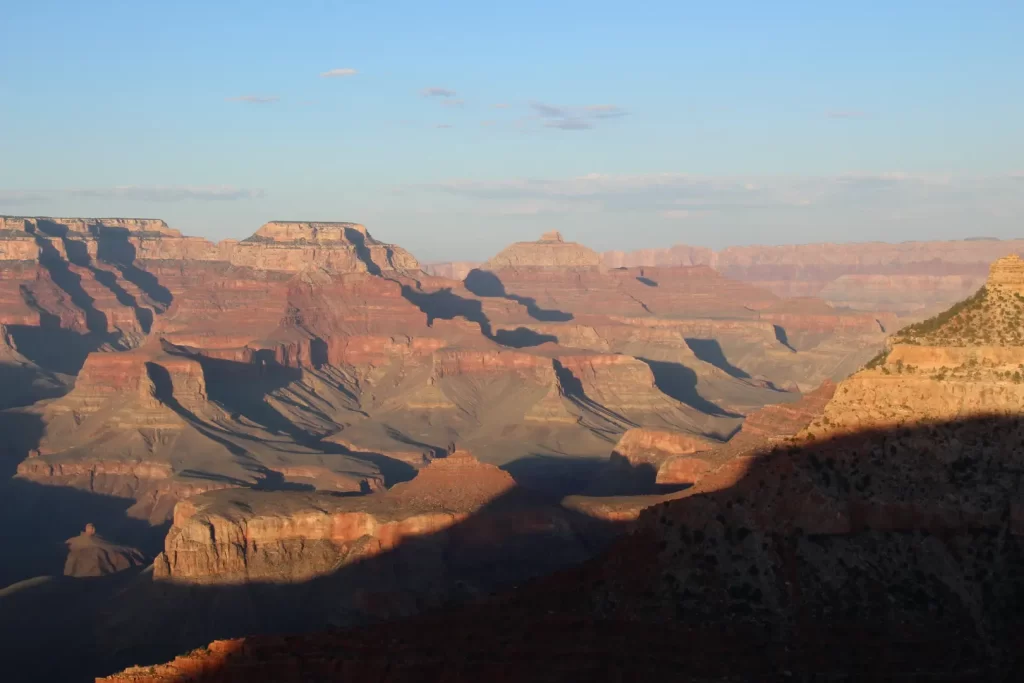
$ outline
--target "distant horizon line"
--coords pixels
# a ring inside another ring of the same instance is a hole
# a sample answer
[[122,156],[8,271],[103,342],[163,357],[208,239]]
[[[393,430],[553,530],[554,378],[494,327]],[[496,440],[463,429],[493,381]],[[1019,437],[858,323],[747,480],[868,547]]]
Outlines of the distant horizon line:
[[[717,253],[730,249],[760,247],[771,248],[804,247],[830,245],[862,245],[877,244],[892,245],[923,244],[939,242],[1007,242],[1024,241],[1024,237],[1003,238],[992,236],[970,236],[968,237],[925,240],[919,239],[896,241],[871,240],[863,241],[825,241],[770,244],[758,243],[734,244],[717,249],[709,247],[678,242],[667,246],[632,249],[608,249],[601,251],[593,249],[582,242],[566,241],[562,244],[576,244],[592,250],[599,254],[620,253],[624,254],[656,250],[666,250],[678,247],[703,250],[713,253]],[[0,220],[15,219],[101,221],[160,221],[186,238],[200,238],[215,244],[224,242],[244,240],[248,237],[227,237],[215,240],[202,235],[185,234],[162,218],[139,216],[80,216],[66,215],[62,216],[18,214],[0,214]],[[262,223],[260,227],[276,223],[284,223],[314,225],[361,225],[366,227],[365,223],[357,221],[321,220],[295,220],[273,219]],[[460,259],[421,261],[422,265],[440,265],[448,263],[482,263],[489,259],[482,260]],[[506,245],[541,242],[537,239],[512,242]],[[411,252],[397,243],[381,242],[390,246],[398,246]],[[259,228],[248,236],[256,235]]]

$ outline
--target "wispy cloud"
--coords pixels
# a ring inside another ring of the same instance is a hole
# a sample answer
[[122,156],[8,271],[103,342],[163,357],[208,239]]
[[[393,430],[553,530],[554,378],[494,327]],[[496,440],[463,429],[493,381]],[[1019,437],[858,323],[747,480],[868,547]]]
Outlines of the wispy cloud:
[[418,188],[422,191],[446,193],[469,202],[485,211],[506,215],[512,208],[527,205],[568,213],[601,211],[656,215],[670,220],[691,219],[710,214],[758,215],[761,220],[772,220],[773,212],[819,211],[831,215],[853,212],[891,216],[924,209],[936,213],[964,211],[983,212],[995,206],[1006,212],[1024,215],[1024,193],[1020,192],[1020,180],[1009,174],[986,176],[965,176],[895,172],[870,172],[817,176],[703,176],[680,173],[656,173],[629,175],[591,174],[563,179],[512,179],[500,181],[456,180]]
[[544,119],[543,126],[549,128],[553,128],[565,130],[585,130],[594,128],[600,120],[618,118],[628,115],[627,111],[617,105],[605,104],[588,105],[580,107],[567,107],[534,101],[529,104],[537,117]]
[[232,201],[263,198],[266,194],[263,190],[242,188],[224,185],[218,186],[147,186],[125,185],[109,187],[36,190],[0,191],[0,202],[9,204],[18,203],[43,202],[58,200],[118,200],[152,202],[207,201]]
[[868,118],[868,114],[866,112],[858,110],[830,110],[825,112],[825,117],[831,119],[859,119]]
[[464,100],[460,99],[446,99],[441,102],[441,106],[450,107],[461,107],[465,104]]
[[336,68],[320,73],[320,77],[325,78],[341,78],[355,75],[359,72],[353,68]]
[[66,190],[68,194],[79,197],[107,199],[122,199],[134,201],[171,202],[192,200],[205,201],[230,201],[265,197],[265,191],[226,186],[133,186],[129,185],[104,188],[90,188]]
[[565,108],[534,101],[529,104],[535,110],[539,116],[550,118],[563,118],[569,116],[568,112]]
[[607,104],[601,104],[597,105],[589,105],[584,108],[586,112],[592,115],[593,117],[602,119],[623,117],[629,113],[623,109],[615,105]]
[[593,128],[595,124],[581,118],[569,118],[563,118],[547,121],[544,124],[545,127],[566,130],[584,130]]
[[280,96],[268,96],[246,95],[242,96],[230,97],[226,98],[226,101],[231,102],[237,102],[253,104],[270,104],[280,102]]
[[434,97],[451,98],[457,95],[456,91],[441,87],[427,87],[420,91],[421,96],[426,97]]

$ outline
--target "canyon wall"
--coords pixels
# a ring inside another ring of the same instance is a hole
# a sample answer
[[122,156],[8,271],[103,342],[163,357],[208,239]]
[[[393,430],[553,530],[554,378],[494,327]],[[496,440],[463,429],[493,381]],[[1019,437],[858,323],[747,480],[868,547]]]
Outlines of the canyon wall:
[[786,245],[729,247],[717,252],[701,248],[683,246],[627,252],[615,251],[602,253],[602,262],[611,267],[706,265],[733,279],[749,282],[781,296],[817,296],[837,306],[863,310],[890,311],[913,317],[939,310],[971,294],[984,283],[989,263],[1009,253],[1024,253],[1024,240],[969,239],[958,241]]

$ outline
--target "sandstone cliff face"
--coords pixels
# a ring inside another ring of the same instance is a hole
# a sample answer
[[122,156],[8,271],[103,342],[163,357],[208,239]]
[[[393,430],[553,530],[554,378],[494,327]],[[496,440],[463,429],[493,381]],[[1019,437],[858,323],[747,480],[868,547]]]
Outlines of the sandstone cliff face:
[[232,265],[291,272],[298,272],[313,268],[321,268],[333,272],[349,272],[419,271],[419,265],[413,256],[401,248],[380,243],[372,238],[364,226],[353,223],[303,223],[271,222],[260,228],[252,237],[232,245],[228,251],[228,258]]
[[[260,581],[300,581],[335,572],[345,565],[391,551],[410,539],[439,534],[460,524],[459,535],[444,543],[502,543],[536,523],[536,516],[519,507],[518,519],[503,512],[490,520],[491,513],[479,515],[487,505],[509,495],[515,486],[513,478],[493,465],[482,464],[463,450],[428,464],[411,482],[397,485],[387,492],[356,498],[340,498],[309,494],[233,491],[192,497],[175,508],[173,526],[166,539],[164,553],[155,561],[155,579],[203,583],[230,583]],[[474,514],[480,517],[466,523]],[[518,532],[514,525],[525,525]]]
[[1013,255],[993,262],[986,285],[973,296],[930,319],[904,328],[894,335],[890,347],[866,368],[842,382],[820,421],[810,426],[812,432],[846,431],[877,427],[901,426],[917,422],[942,421],[997,415],[1016,415],[1024,394],[1024,340],[1021,336],[1021,316],[1024,312],[1024,261]]
[[682,455],[689,455],[701,451],[709,450],[713,446],[705,441],[696,439],[689,435],[656,430],[635,428],[627,431],[615,446],[614,452],[626,458],[631,464],[654,463],[671,456]]
[[96,235],[107,229],[123,230],[133,233],[144,233],[172,237],[180,237],[181,233],[168,227],[165,221],[157,219],[125,218],[60,218],[38,217],[0,216],[0,230],[30,233],[40,229],[40,225],[53,224],[65,226],[69,231],[86,235]]

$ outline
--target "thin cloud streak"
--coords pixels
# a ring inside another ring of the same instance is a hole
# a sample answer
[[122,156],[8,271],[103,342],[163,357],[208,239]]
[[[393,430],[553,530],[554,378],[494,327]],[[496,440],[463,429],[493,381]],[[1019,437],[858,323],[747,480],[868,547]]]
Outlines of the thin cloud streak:
[[241,96],[231,97],[225,98],[227,102],[236,102],[252,104],[270,104],[280,102],[280,96],[267,96],[245,95]]
[[548,128],[555,128],[565,130],[585,130],[593,128],[594,124],[590,122],[575,118],[562,118],[562,119],[547,121],[543,125]]
[[543,127],[565,130],[586,130],[594,128],[599,121],[624,117],[629,114],[626,110],[616,105],[610,104],[597,104],[578,107],[569,107],[549,104],[537,101],[533,101],[528,104],[534,111],[536,116],[544,120]]
[[438,97],[449,98],[454,97],[457,95],[456,91],[440,87],[427,87],[420,91],[421,96],[426,97]]
[[546,104],[541,102],[531,102],[530,106],[536,111],[539,116],[547,118],[555,118],[564,117],[568,115],[566,110],[564,108]]
[[320,78],[341,78],[355,75],[359,72],[353,68],[336,68],[320,73]]

